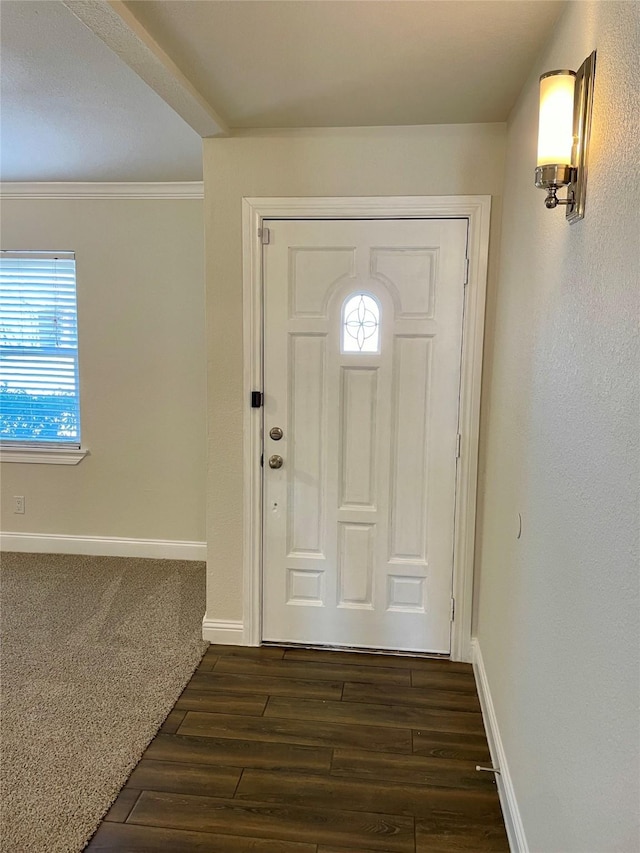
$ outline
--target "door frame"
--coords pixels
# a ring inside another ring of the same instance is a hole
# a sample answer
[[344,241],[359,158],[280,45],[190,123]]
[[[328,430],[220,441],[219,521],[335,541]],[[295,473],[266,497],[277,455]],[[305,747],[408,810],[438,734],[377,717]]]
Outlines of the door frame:
[[475,196],[326,197],[292,198],[242,198],[243,299],[243,508],[243,643],[252,646],[260,646],[262,635],[262,469],[260,459],[262,453],[261,408],[250,408],[251,392],[263,390],[263,301],[262,230],[264,221],[270,219],[317,219],[466,218],[468,222],[468,271],[463,319],[459,428],[461,435],[461,450],[456,472],[456,491],[453,576],[453,596],[455,600],[455,617],[452,625],[451,660],[471,661],[471,635],[481,389],[491,196]]

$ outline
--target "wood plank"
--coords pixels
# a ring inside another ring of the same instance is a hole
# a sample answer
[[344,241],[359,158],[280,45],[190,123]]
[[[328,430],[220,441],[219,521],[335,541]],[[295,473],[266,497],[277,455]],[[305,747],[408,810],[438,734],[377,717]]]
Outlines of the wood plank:
[[312,680],[253,675],[229,674],[220,673],[214,671],[210,673],[196,673],[193,677],[189,686],[218,691],[231,691],[237,693],[245,692],[252,694],[258,693],[270,695],[297,696],[305,698],[334,699],[339,700],[342,695],[342,681],[316,681]]
[[423,689],[445,690],[451,692],[477,695],[477,688],[473,675],[465,674],[457,672],[427,671],[416,672],[412,669],[411,673],[412,685],[414,688]]
[[455,672],[468,674],[472,676],[472,665],[467,663],[455,662],[442,658],[428,658],[406,655],[397,655],[334,650],[312,649],[289,649],[284,650],[284,660],[335,663],[341,663],[360,666],[379,666],[418,670]]
[[429,688],[434,686],[434,679],[440,680],[440,683],[447,683],[446,689],[456,689],[456,683],[462,689],[463,685],[469,688],[473,686],[474,691],[476,691],[475,679],[473,675],[472,671],[461,671],[421,669],[411,669],[411,686],[421,688]]
[[414,853],[414,818],[387,814],[322,809],[314,807],[301,808],[288,804],[277,805],[260,802],[223,799],[143,791],[127,822],[146,825],[205,832],[229,832],[236,835],[301,842],[335,844],[346,846],[365,846],[375,851],[383,850],[389,853]]
[[353,847],[347,848],[342,846],[338,847],[334,846],[320,845],[317,849],[317,853],[374,853],[374,851],[368,850],[364,850],[360,847]]
[[121,791],[116,799],[103,819],[104,821],[115,822],[124,822],[128,816],[141,791],[133,788],[126,788]]
[[311,771],[328,771],[331,767],[332,749],[283,743],[265,742],[210,737],[200,738],[179,735],[167,736],[159,734],[152,742],[145,753],[145,758],[194,764],[198,763],[230,766],[235,767],[249,767],[276,770]]
[[491,829],[478,829],[474,831],[463,829],[458,834],[448,833],[438,836],[421,834],[416,836],[416,853],[509,853],[510,849],[504,828],[495,827]]
[[299,744],[312,746],[358,748],[389,752],[411,753],[411,733],[409,729],[396,729],[371,726],[337,724],[310,720],[257,717],[247,717],[188,711],[177,734],[201,737],[234,738],[246,740]]
[[160,729],[160,732],[167,734],[172,734],[176,732],[184,718],[186,711],[172,709]]
[[444,836],[448,834],[460,834],[462,831],[484,829],[504,826],[503,817],[497,792],[494,798],[483,800],[483,808],[478,810],[467,810],[463,813],[456,810],[442,809],[435,809],[427,815],[419,818],[420,832],[426,836]]
[[471,817],[463,818],[445,814],[435,814],[426,820],[417,820],[416,825],[416,853],[508,853],[510,849],[501,812],[498,804],[491,812],[484,814],[481,821]]
[[257,647],[233,645],[211,644],[204,657],[206,659],[221,657],[234,657],[261,660],[265,659],[278,660],[282,659],[284,654],[284,649],[280,647],[262,646]]
[[484,733],[481,714],[470,712],[440,711],[392,704],[387,705],[347,702],[324,701],[309,699],[291,699],[283,697],[270,697],[264,713],[265,718],[293,719],[298,720],[314,720],[368,726],[399,727],[463,733]]
[[464,734],[421,729],[413,732],[413,753],[438,758],[478,762],[490,761],[490,754],[485,734]]
[[331,775],[354,779],[394,781],[418,785],[480,791],[487,793],[496,792],[496,785],[492,775],[475,771],[475,763],[432,758],[415,755],[411,756],[364,751],[336,749],[333,755]]
[[461,820],[472,817],[479,822],[486,813],[492,815],[497,801],[496,790],[485,793],[474,791],[464,791],[380,781],[371,782],[327,776],[285,773],[248,769],[243,774],[235,794],[235,800],[288,805],[304,808],[341,809],[346,803],[351,811],[373,812],[382,806],[389,814],[422,817],[430,817],[433,813],[446,812],[454,814]]
[[210,655],[209,656],[207,652],[197,667],[196,672],[206,672],[211,671],[218,659],[218,655]]
[[268,699],[268,695],[252,695],[227,692],[222,692],[216,689],[211,685],[204,685],[194,676],[191,682],[185,689],[174,706],[176,710],[197,710],[233,714],[239,714],[257,716],[262,715]]
[[131,824],[103,824],[86,849],[92,853],[210,853],[316,853],[316,844],[291,842],[276,840],[262,840],[253,838],[143,826]]
[[294,678],[303,680],[336,681],[380,681],[390,684],[399,684],[410,685],[410,671],[381,666],[377,667],[366,667],[324,663],[302,662],[283,660],[254,660],[231,657],[221,657],[216,664],[213,671],[258,676],[276,676],[282,678]]
[[382,703],[387,704],[392,701],[394,705],[407,705],[424,708],[432,708],[441,710],[470,711],[480,713],[481,709],[478,697],[475,692],[454,692],[429,688],[424,689],[412,687],[394,686],[392,693],[386,686],[375,684],[368,684],[347,682],[345,683],[342,697],[343,701],[356,702]]
[[134,770],[127,783],[127,787],[139,789],[219,797],[233,797],[234,793],[242,772],[240,768],[230,768],[216,765],[176,763],[151,759],[145,756]]

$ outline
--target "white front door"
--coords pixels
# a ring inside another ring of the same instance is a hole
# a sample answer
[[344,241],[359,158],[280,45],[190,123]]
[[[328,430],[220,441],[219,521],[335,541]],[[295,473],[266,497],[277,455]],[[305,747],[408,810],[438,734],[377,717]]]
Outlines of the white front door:
[[271,240],[264,248],[264,492],[263,639],[269,641],[444,653],[450,652],[456,466],[467,219],[393,220],[274,220],[266,222]]

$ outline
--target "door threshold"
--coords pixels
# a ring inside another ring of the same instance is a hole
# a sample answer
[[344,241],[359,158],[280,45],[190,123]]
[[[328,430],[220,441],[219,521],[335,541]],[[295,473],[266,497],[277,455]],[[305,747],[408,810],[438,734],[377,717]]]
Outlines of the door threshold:
[[426,659],[443,660],[450,660],[450,654],[442,653],[413,651],[390,649],[383,649],[342,645],[317,644],[297,643],[282,641],[261,641],[262,646],[298,649],[305,649],[321,651],[339,651],[360,654],[365,654],[420,658]]

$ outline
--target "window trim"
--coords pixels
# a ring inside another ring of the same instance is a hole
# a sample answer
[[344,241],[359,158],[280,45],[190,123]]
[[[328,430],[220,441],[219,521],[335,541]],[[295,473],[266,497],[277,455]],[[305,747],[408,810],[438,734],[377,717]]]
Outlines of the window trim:
[[81,448],[70,448],[51,446],[20,445],[11,446],[3,443],[0,447],[0,463],[30,463],[76,465],[89,455],[89,450]]

